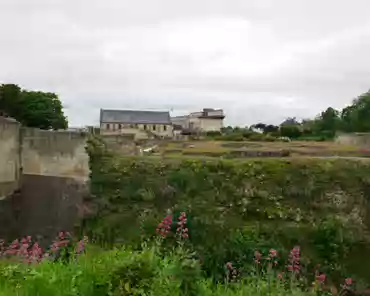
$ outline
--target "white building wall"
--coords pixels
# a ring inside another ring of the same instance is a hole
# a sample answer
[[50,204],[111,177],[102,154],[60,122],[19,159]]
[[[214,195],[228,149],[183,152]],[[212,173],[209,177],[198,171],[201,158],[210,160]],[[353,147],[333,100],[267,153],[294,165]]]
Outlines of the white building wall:
[[173,137],[173,126],[170,124],[165,125],[163,124],[130,124],[108,123],[101,123],[101,134],[135,134],[135,138],[142,138],[149,135],[144,131],[147,131],[153,134],[163,137]]
[[223,120],[221,119],[211,119],[201,118],[200,120],[200,124],[201,130],[205,132],[216,131],[221,131],[221,129],[223,126]]

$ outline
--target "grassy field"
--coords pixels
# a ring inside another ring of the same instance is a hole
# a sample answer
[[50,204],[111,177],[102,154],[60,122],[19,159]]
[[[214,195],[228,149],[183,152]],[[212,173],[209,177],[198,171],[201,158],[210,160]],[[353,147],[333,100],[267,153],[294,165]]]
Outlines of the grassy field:
[[160,153],[164,156],[200,156],[234,158],[272,157],[279,157],[283,156],[300,157],[310,156],[321,157],[370,157],[370,149],[368,150],[355,146],[342,145],[334,142],[307,142],[303,141],[285,142],[233,142],[211,141],[196,141],[182,142],[171,141],[160,146]]

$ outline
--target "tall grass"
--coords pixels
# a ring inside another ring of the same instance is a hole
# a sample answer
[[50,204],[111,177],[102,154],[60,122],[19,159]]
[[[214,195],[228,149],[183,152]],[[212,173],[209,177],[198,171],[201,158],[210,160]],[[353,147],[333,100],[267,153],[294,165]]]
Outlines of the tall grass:
[[173,253],[165,257],[159,256],[154,249],[148,249],[139,252],[135,252],[128,249],[119,249],[110,251],[98,252],[91,250],[77,259],[68,263],[45,261],[39,264],[29,265],[18,263],[1,262],[0,269],[0,296],[6,296],[52,296],[67,296],[82,295],[86,296],[115,295],[151,295],[162,296],[191,295],[208,296],[212,295],[233,296],[241,295],[245,296],[274,295],[310,295],[295,287],[285,288],[276,281],[270,282],[253,278],[243,282],[224,284],[215,284],[201,276],[198,262],[190,259],[184,259],[183,255]]

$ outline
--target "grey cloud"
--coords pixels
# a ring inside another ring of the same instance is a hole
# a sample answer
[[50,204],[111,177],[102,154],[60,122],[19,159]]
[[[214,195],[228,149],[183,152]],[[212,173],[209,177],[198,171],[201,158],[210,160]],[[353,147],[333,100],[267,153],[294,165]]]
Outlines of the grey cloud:
[[313,116],[329,105],[341,108],[359,94],[369,89],[370,67],[370,23],[367,16],[370,6],[369,0],[279,0],[229,0],[177,1],[79,0],[0,0],[0,82],[14,82],[31,89],[40,89],[57,92],[63,101],[72,126],[97,123],[100,107],[119,108],[173,109],[176,114],[206,107],[220,107],[225,109],[228,115],[228,123],[246,125],[257,121],[278,122],[288,116],[308,117]]

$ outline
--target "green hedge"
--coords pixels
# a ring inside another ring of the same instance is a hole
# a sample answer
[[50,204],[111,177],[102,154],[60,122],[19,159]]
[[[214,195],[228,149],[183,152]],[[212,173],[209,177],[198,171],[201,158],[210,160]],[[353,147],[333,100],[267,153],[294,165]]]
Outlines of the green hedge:
[[168,211],[175,215],[181,211],[187,211],[189,218],[190,243],[197,252],[206,272],[216,277],[221,273],[225,262],[232,261],[246,271],[253,260],[254,249],[264,250],[273,247],[285,254],[294,244],[299,244],[311,260],[307,265],[320,263],[327,272],[335,276],[350,275],[370,281],[370,275],[363,267],[366,259],[370,265],[370,259],[363,256],[368,244],[370,185],[370,165],[366,162],[343,160],[303,159],[267,159],[244,162],[222,161],[176,161],[166,162],[141,158],[128,159],[106,154],[95,147],[91,152],[95,155],[91,159],[91,191],[93,198],[87,202],[93,213],[83,221],[83,229],[98,242],[108,246],[118,243],[140,244],[143,238],[150,238],[155,232],[156,225]]

